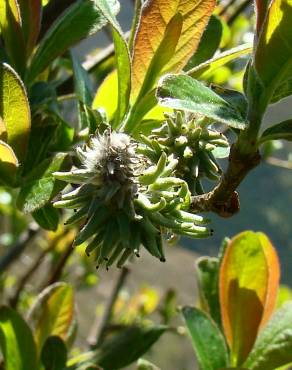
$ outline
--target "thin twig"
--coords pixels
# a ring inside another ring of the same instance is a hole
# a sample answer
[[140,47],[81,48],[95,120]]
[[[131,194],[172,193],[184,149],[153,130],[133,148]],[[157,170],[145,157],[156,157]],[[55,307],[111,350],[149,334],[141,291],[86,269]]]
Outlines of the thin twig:
[[12,308],[16,308],[19,300],[20,295],[23,290],[24,287],[29,280],[39,267],[47,254],[53,247],[55,245],[50,245],[50,246],[42,251],[38,257],[23,276],[19,279],[19,282],[15,292],[13,296],[9,299],[10,305]]
[[274,166],[283,168],[288,169],[292,169],[292,161],[283,160],[278,158],[272,157],[268,157],[265,161],[269,164]]
[[237,0],[230,0],[221,10],[218,15],[221,16],[225,15],[225,14],[228,10],[236,1]]
[[260,154],[256,151],[243,156],[239,152],[236,146],[234,144],[231,148],[228,167],[225,173],[223,174],[219,183],[213,190],[208,193],[201,195],[192,197],[192,201],[191,206],[192,210],[199,212],[206,212],[211,211],[223,217],[230,217],[239,211],[240,207],[239,198],[236,190],[248,173],[260,163]]
[[231,26],[239,15],[251,4],[251,0],[245,0],[240,5],[228,19],[227,22],[228,25]]
[[105,312],[100,325],[97,318],[88,337],[87,341],[92,349],[97,348],[103,341],[105,337],[107,330],[108,326],[110,322],[114,306],[119,294],[119,293],[125,282],[129,272],[129,268],[123,267],[120,272],[117,278],[116,283],[113,290],[105,310]]
[[19,239],[13,246],[9,248],[8,252],[0,259],[0,275],[21,255],[26,248],[32,241],[34,237],[35,237],[39,230],[39,228],[35,226],[31,226],[26,232],[21,235]]
[[56,266],[51,273],[48,280],[45,283],[43,287],[44,288],[58,281],[62,275],[63,270],[69,258],[73,252],[74,248],[73,249],[72,244],[68,244],[67,248],[59,261]]

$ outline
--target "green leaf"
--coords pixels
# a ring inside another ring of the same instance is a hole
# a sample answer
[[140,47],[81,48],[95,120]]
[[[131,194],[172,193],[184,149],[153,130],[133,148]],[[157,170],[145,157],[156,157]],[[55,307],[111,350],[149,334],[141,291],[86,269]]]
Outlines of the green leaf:
[[254,65],[258,75],[265,89],[261,99],[266,106],[269,101],[275,102],[282,98],[291,94],[292,90],[292,30],[291,26],[292,10],[292,4],[291,0],[273,0],[268,10],[259,38],[255,52],[254,61]]
[[66,368],[67,354],[67,350],[66,346],[64,342],[60,337],[56,336],[51,336],[47,338],[42,349],[41,357],[41,361],[43,365],[45,370],[63,370]]
[[290,141],[292,141],[292,120],[290,119],[277,124],[271,127],[270,127],[264,131],[260,139],[261,143],[266,141],[273,140],[284,139]]
[[82,66],[82,65],[75,55],[71,51],[71,56],[73,71],[75,93],[79,101],[89,106],[91,106],[93,98],[92,97],[92,85],[89,76],[87,72]]
[[206,80],[213,74],[215,70],[238,58],[251,53],[252,52],[252,48],[251,44],[244,44],[237,47],[230,49],[199,65],[188,71],[187,74],[194,78],[198,79],[198,78]]
[[39,34],[41,24],[42,10],[42,4],[41,0],[18,0],[19,5],[21,14],[22,22],[22,29],[24,37],[26,48],[26,53],[27,57],[29,57],[37,41]]
[[216,325],[201,311],[195,308],[189,307],[183,307],[182,312],[188,330],[192,340],[192,344],[197,356],[197,358],[200,368],[206,370],[217,370],[228,366],[228,357],[227,350],[223,336]]
[[38,297],[29,314],[29,321],[34,328],[35,335],[38,351],[40,352],[45,342],[49,336],[59,336],[64,342],[70,336],[73,323],[74,323],[74,306],[73,289],[69,284],[63,283],[55,283],[44,290]]
[[31,122],[30,109],[25,89],[23,84],[16,72],[7,64],[0,64],[0,114],[5,124],[7,132],[7,143],[11,146],[20,162],[23,163],[26,153],[30,130]]
[[219,300],[219,290],[218,286],[219,280],[219,262],[218,258],[202,257],[197,260],[196,264],[200,297],[201,297],[201,306],[205,312],[209,313],[211,317],[220,328],[221,326],[221,316]]
[[[106,25],[107,21],[101,12],[95,1],[91,0],[78,0],[73,5],[66,9],[64,13],[59,17],[48,31],[42,40],[32,60],[28,76],[28,80],[33,81],[37,75],[43,71],[58,56],[82,39],[96,32]],[[119,3],[115,0],[109,0],[109,4],[112,10],[115,15],[119,10]]]
[[167,326],[155,326],[146,328],[134,326],[133,327],[129,327],[123,330],[118,334],[109,339],[104,341],[102,345],[98,350],[96,357],[96,363],[107,370],[116,370],[129,365],[137,360],[148,351],[150,347],[154,344],[167,329]]
[[127,112],[129,104],[131,88],[131,64],[130,55],[127,43],[124,37],[121,29],[107,0],[96,0],[97,5],[100,9],[105,17],[108,21],[112,27],[112,31],[114,44],[115,48],[115,58],[117,70],[118,82],[118,103],[117,110],[115,118],[114,127],[118,127]]
[[137,370],[160,370],[159,368],[150,362],[146,360],[142,359],[139,359],[137,365]]
[[15,155],[15,154],[10,146],[4,142],[0,140],[0,183],[3,183],[7,185],[12,185],[15,183],[17,170],[18,168],[18,161]]
[[166,75],[160,80],[157,90],[157,95],[160,105],[167,107],[188,111],[201,114],[216,121],[232,127],[242,129],[246,127],[246,122],[238,110],[210,89],[198,81],[189,76],[180,74],[182,75]]
[[59,221],[59,213],[57,209],[50,204],[46,204],[45,206],[33,212],[32,215],[35,221],[43,228],[47,230],[54,231],[56,231],[58,227]]
[[10,308],[6,307],[0,307],[0,344],[5,363],[5,370],[37,370],[36,349],[32,333],[29,327],[18,313]]
[[223,26],[221,20],[216,15],[212,15],[200,41],[198,48],[195,53],[188,62],[184,69],[186,71],[187,71],[213,57],[213,56],[219,47],[221,40],[223,30]]
[[34,212],[42,207],[46,204],[64,187],[64,183],[56,180],[52,173],[58,171],[67,167],[67,153],[59,153],[52,158],[45,160],[29,173],[25,180],[18,197],[17,202],[18,207],[26,213]]
[[22,30],[22,21],[19,6],[17,0],[0,0],[0,31],[5,43],[5,49],[9,57],[10,61],[13,66],[21,75],[24,71],[26,59],[25,46]]
[[257,339],[253,349],[245,363],[244,366],[252,370],[272,370],[289,363],[292,361],[292,302],[288,302],[277,311],[260,333]]

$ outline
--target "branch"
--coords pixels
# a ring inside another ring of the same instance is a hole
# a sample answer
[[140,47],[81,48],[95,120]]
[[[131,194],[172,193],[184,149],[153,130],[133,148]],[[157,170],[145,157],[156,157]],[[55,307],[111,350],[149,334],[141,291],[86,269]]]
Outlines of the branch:
[[123,267],[118,275],[116,283],[109,300],[107,305],[105,311],[101,324],[99,326],[99,320],[96,320],[93,326],[90,334],[87,340],[89,344],[92,349],[97,348],[103,341],[109,325],[115,303],[118,297],[120,291],[124,284],[129,272],[129,268]]
[[222,217],[230,217],[239,211],[240,207],[239,198],[236,190],[248,173],[260,163],[260,155],[258,151],[248,154],[242,155],[236,145],[232,145],[231,150],[228,168],[223,175],[218,185],[210,192],[202,195],[192,197],[191,207],[193,211],[202,212],[206,212],[210,211],[216,213]]
[[38,232],[40,228],[33,226],[31,226],[28,230],[28,231],[22,234],[19,239],[14,245],[10,247],[8,252],[0,259],[0,275],[18,258],[30,243],[35,236]]

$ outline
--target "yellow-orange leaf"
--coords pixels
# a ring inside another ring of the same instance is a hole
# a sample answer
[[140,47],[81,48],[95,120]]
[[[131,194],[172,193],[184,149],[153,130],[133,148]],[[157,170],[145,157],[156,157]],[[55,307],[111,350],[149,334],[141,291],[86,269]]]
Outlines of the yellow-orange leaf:
[[159,47],[163,41],[168,24],[175,15],[179,13],[182,15],[183,19],[182,29],[180,37],[178,41],[174,55],[163,69],[163,72],[178,72],[183,68],[198,46],[200,39],[215,6],[216,0],[147,0],[142,7],[140,23],[135,38],[133,50],[133,69],[132,92],[132,98],[136,97],[144,81],[145,76],[155,54]]
[[[16,157],[12,149],[9,145],[4,142],[0,140],[0,184],[13,184],[14,182],[18,166],[18,162]],[[0,121],[1,123],[1,119],[0,117]]]
[[231,362],[233,366],[239,366],[243,363],[250,351],[254,343],[261,325],[264,325],[269,318],[275,306],[278,286],[279,282],[279,264],[276,252],[268,238],[263,234],[246,231],[233,238],[227,248],[220,270],[220,278],[219,282],[221,313],[223,326],[226,338],[231,350]]

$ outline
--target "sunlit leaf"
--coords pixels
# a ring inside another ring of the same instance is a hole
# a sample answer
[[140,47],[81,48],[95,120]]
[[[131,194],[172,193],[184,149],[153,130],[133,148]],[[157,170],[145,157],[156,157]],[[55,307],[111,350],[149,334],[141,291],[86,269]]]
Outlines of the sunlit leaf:
[[27,148],[31,124],[30,109],[25,89],[23,84],[19,77],[13,69],[6,64],[0,64],[0,114],[5,124],[7,132],[7,142],[13,149],[21,164],[24,160]]
[[17,169],[18,167],[18,162],[16,157],[15,154],[10,146],[4,142],[0,140],[0,183],[8,184],[9,185],[13,185],[15,181]]
[[[107,21],[102,14],[95,1],[87,0],[79,0],[69,7],[55,22],[48,31],[42,40],[35,54],[31,63],[28,79],[31,81],[40,73],[57,57],[70,47],[72,46],[82,39],[96,32],[106,25]],[[111,6],[113,13],[117,13],[119,9],[118,1],[114,0],[109,0],[109,6]]]
[[182,313],[188,330],[192,340],[192,344],[195,351],[200,368],[206,370],[216,370],[228,366],[228,359],[227,350],[224,339],[218,328],[205,313],[195,308],[189,307],[183,307]]
[[58,336],[65,342],[70,334],[70,329],[72,328],[74,311],[74,304],[73,289],[70,285],[63,283],[55,283],[44,290],[38,297],[29,314],[29,321],[33,324],[38,351],[40,351],[47,338],[50,336]]
[[142,9],[142,13],[138,29],[136,33],[133,50],[133,69],[132,92],[133,98],[137,96],[142,86],[147,72],[154,56],[164,37],[167,26],[173,17],[178,13],[182,14],[183,20],[182,31],[174,54],[162,71],[175,72],[180,71],[186,64],[197,48],[202,34],[216,3],[214,0],[191,0],[171,2],[167,0],[149,0],[144,3]]
[[116,111],[118,102],[118,77],[116,69],[108,75],[103,82],[97,91],[92,106],[95,109],[101,108],[105,110],[109,120],[112,120]]
[[260,35],[254,57],[256,70],[259,77],[265,88],[262,99],[266,105],[271,100],[274,102],[292,93],[292,30],[291,26],[292,10],[292,0],[273,0],[265,18]]
[[22,27],[26,48],[27,56],[29,56],[33,50],[38,38],[41,24],[42,9],[42,5],[41,0],[18,0],[19,5],[21,14],[22,22]]
[[37,365],[36,348],[32,333],[30,328],[18,313],[10,308],[6,307],[0,307],[0,344],[5,363],[5,370],[37,370]]
[[254,343],[260,327],[266,323],[273,311],[275,305],[279,280],[279,265],[276,253],[269,239],[262,233],[255,233],[250,231],[246,231],[238,235],[232,239],[227,248],[221,265],[220,272],[219,286],[222,321],[226,338],[231,350],[231,364],[235,366],[240,366],[244,361],[248,355]]
[[288,302],[275,313],[267,324],[262,330],[259,335],[252,351],[244,364],[248,368],[254,370],[273,370],[292,361],[292,302]]
[[0,0],[0,31],[5,43],[5,48],[8,55],[11,63],[20,74],[24,73],[25,61],[25,47],[22,30],[22,21],[19,6],[17,0]]
[[243,129],[246,125],[246,123],[240,112],[234,107],[210,89],[198,81],[189,76],[181,74],[182,75],[167,75],[160,80],[157,89],[157,96],[160,105],[175,109],[185,110],[203,115],[214,120],[236,128]]
[[117,70],[118,84],[118,99],[117,110],[115,118],[114,127],[118,127],[125,115],[128,109],[130,96],[131,86],[131,68],[130,53],[128,49],[127,43],[124,36],[122,31],[115,17],[114,13],[109,5],[107,0],[96,0],[96,4],[100,9],[102,13],[112,27],[112,31],[114,44],[115,48],[115,57]]
[[212,75],[215,70],[236,59],[249,54],[252,52],[252,46],[249,44],[244,44],[237,47],[228,50],[201,64],[188,71],[187,73],[194,78],[207,79]]

